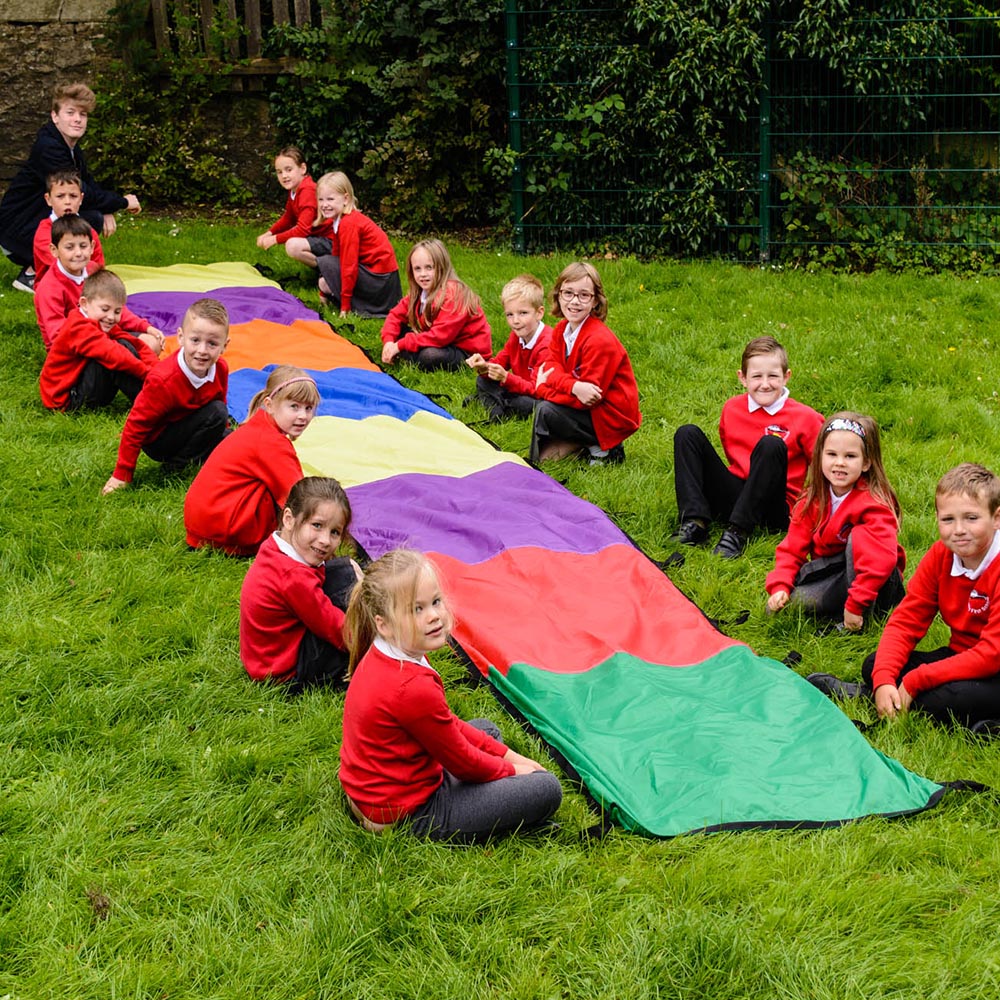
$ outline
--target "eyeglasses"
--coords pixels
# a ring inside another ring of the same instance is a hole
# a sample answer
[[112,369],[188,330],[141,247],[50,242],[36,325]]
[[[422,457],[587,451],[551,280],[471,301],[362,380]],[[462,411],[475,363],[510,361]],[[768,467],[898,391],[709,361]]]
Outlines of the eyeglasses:
[[585,306],[591,302],[594,297],[593,293],[584,291],[582,292],[575,292],[567,290],[560,290],[559,297],[562,301],[569,303],[576,299],[580,304]]

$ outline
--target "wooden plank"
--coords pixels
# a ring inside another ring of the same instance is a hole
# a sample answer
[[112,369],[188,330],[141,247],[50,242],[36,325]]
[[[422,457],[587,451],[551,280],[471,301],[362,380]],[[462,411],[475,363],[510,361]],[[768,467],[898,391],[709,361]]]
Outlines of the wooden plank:
[[310,0],[294,0],[295,18],[295,22],[296,26],[303,27],[311,26],[311,7]]
[[259,56],[261,52],[261,42],[262,38],[261,25],[260,0],[245,0],[245,21],[247,37],[247,55],[251,58]]
[[155,44],[158,54],[166,55],[171,53],[166,11],[166,0],[151,0]]
[[204,52],[209,55],[219,55],[222,53],[214,52],[212,46],[212,31],[215,9],[215,5],[213,0],[200,0],[201,33]]
[[[240,57],[239,38],[234,34],[228,39],[228,54],[232,62],[238,61]],[[236,0],[227,0],[227,13],[230,24],[239,24],[237,15]]]
[[290,21],[289,15],[288,0],[272,0],[272,6],[273,20],[275,24],[284,24]]

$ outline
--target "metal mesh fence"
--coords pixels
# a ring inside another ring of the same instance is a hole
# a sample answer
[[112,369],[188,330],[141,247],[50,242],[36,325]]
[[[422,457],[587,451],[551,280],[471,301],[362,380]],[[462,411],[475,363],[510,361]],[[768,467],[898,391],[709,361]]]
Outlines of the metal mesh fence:
[[835,27],[850,43],[834,57],[804,51],[801,18],[765,17],[748,26],[745,59],[729,75],[733,85],[671,109],[666,95],[679,72],[697,73],[684,64],[684,39],[637,21],[635,6],[608,2],[601,6],[507,0],[507,69],[511,145],[516,154],[512,198],[516,247],[525,251],[572,246],[591,252],[604,248],[685,256],[718,255],[742,261],[818,262],[850,266],[976,263],[994,266],[1000,261],[1000,22],[994,11],[959,17],[887,16],[884,4],[852,5],[854,13]]

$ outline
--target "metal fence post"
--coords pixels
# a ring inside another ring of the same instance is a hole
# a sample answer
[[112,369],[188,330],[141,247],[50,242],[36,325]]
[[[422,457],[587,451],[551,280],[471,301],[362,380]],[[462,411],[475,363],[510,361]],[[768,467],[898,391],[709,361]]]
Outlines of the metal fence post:
[[517,0],[505,0],[505,27],[507,56],[506,63],[509,128],[509,145],[514,154],[511,182],[511,198],[514,252],[523,255],[526,251],[523,220],[524,214],[524,180],[521,161],[522,146],[520,96],[520,75],[518,37],[518,11]]
[[765,15],[763,24],[765,48],[764,63],[761,74],[759,134],[759,262],[762,267],[770,263],[770,176],[771,154],[771,69],[773,42],[773,24],[769,10]]

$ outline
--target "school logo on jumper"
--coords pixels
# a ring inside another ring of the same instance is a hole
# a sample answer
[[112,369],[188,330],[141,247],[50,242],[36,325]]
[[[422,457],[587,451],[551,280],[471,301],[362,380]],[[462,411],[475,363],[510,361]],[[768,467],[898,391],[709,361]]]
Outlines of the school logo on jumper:
[[972,589],[969,596],[968,605],[968,610],[970,614],[977,615],[983,615],[989,610],[990,604],[989,596]]
[[764,429],[764,434],[768,436],[774,436],[786,441],[789,436],[790,429],[781,425],[775,424],[770,424]]
[[837,539],[842,542],[846,543],[853,528],[853,524],[847,521],[839,530],[837,534]]

